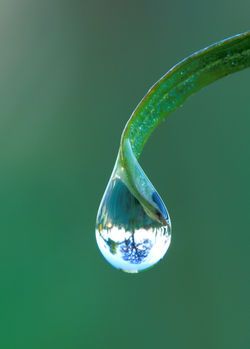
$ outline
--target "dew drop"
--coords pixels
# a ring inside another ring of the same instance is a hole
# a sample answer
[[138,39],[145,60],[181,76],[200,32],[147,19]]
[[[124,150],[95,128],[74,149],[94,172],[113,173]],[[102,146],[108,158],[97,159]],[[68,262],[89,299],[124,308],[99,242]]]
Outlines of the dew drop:
[[100,205],[97,216],[96,231],[96,237],[97,243],[101,252],[108,262],[115,267],[129,273],[136,273],[154,266],[158,261],[162,259],[168,249],[171,239],[171,224],[168,212],[162,200],[150,182],[150,191],[153,187],[152,201],[156,208],[158,219],[153,218],[131,192],[121,177],[115,170],[109,182]]

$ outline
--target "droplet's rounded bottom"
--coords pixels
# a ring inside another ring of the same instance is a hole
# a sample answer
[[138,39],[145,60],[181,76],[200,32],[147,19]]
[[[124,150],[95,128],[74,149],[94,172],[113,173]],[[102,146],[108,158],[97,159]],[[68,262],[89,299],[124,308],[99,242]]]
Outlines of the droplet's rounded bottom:
[[133,232],[126,231],[125,228],[113,226],[108,229],[103,229],[100,225],[96,231],[96,237],[97,243],[101,252],[108,262],[116,268],[120,269],[128,273],[137,273],[153,266],[163,258],[169,247],[171,241],[170,226],[163,226],[155,228],[144,229],[144,228],[137,229]]

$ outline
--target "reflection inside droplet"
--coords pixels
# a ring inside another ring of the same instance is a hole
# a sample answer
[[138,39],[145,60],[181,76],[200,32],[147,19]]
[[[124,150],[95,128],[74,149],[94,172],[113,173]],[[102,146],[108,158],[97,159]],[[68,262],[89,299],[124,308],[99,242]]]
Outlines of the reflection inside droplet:
[[154,191],[152,199],[159,208],[159,212],[163,212],[164,216],[157,220],[149,216],[146,211],[140,203],[131,193],[125,184],[119,176],[113,175],[109,183],[103,198],[97,215],[96,236],[97,242],[101,252],[108,262],[117,268],[130,273],[135,273],[151,267],[159,261],[165,254],[170,244],[171,238],[171,225],[169,216],[167,210],[158,193]]

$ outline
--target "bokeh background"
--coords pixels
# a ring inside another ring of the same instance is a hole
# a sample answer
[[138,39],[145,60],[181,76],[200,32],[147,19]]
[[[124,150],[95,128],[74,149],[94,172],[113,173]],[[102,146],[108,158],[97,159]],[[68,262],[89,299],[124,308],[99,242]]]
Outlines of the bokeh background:
[[106,263],[96,247],[94,232],[97,208],[113,167],[123,127],[134,108],[150,86],[174,64],[191,53],[223,38],[249,29],[249,0],[172,1],[58,0],[0,0],[0,7],[0,278],[0,349],[159,348],[213,348],[242,349],[250,347],[250,280],[249,276],[250,218],[250,153],[249,138],[250,122],[249,85],[250,71],[244,71],[216,83],[188,100],[184,107],[173,114],[151,137],[141,159],[141,164],[166,202],[173,222],[173,241],[166,258],[153,269],[138,275],[128,275],[112,268]]

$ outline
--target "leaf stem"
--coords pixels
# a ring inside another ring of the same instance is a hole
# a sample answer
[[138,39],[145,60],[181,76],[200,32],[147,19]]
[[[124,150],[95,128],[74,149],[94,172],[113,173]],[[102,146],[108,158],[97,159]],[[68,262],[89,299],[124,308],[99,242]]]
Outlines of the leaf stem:
[[155,128],[171,113],[184,103],[187,98],[202,88],[223,77],[241,70],[250,67],[250,31],[234,36],[216,43],[193,54],[176,65],[171,69],[157,82],[151,88],[138,105],[126,125],[121,138],[120,153],[122,157],[126,157],[124,149],[127,140],[129,140],[134,155],[138,159],[147,140]]

